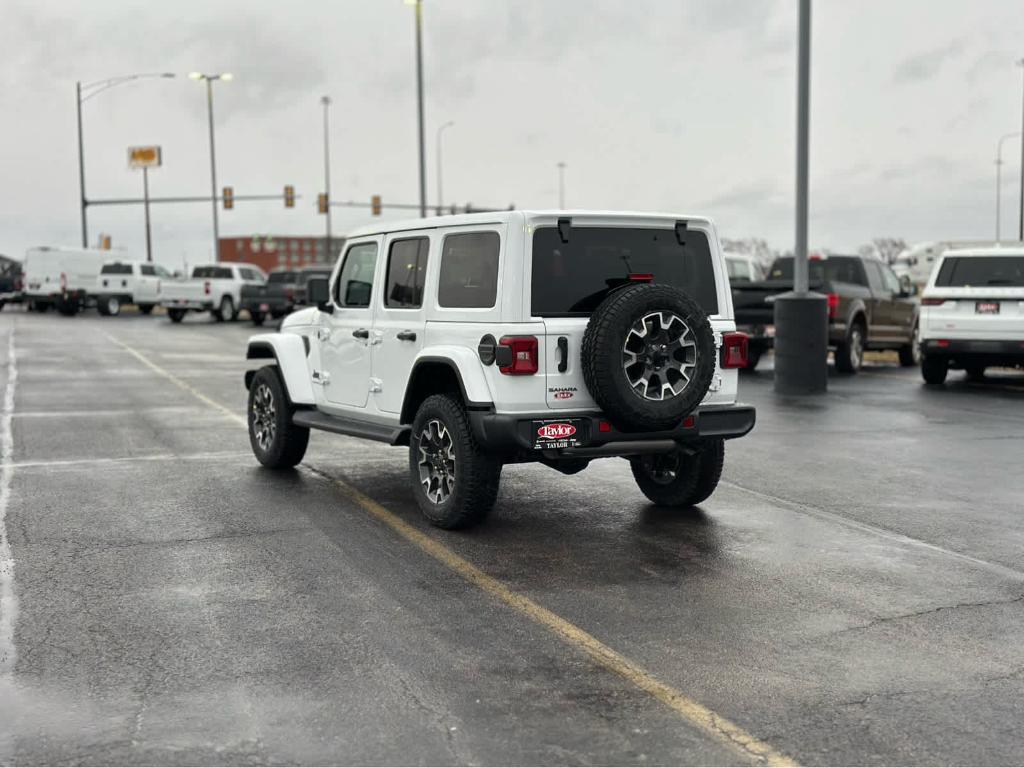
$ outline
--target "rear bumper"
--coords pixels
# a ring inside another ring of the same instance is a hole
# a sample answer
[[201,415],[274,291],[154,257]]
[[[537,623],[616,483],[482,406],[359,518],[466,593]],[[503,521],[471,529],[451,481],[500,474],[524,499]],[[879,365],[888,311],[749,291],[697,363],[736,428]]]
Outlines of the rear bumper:
[[[574,457],[599,456],[618,456],[671,450],[675,445],[710,438],[732,439],[744,436],[754,428],[757,414],[753,406],[737,404],[729,406],[707,406],[699,408],[678,427],[671,430],[651,432],[624,432],[608,425],[605,432],[601,430],[601,423],[609,424],[602,414],[590,412],[548,412],[525,414],[500,414],[484,411],[469,411],[469,418],[477,441],[485,451],[492,453],[512,453],[524,451],[533,455]],[[554,423],[571,421],[578,423],[576,444],[571,447],[542,450],[535,449],[536,421]]]
[[212,300],[206,301],[202,301],[187,299],[164,299],[159,304],[166,309],[181,309],[199,311],[208,311],[213,309],[213,304]]
[[287,314],[293,310],[293,303],[283,299],[265,299],[242,297],[239,308],[241,310],[262,312],[283,313]]
[[922,352],[929,357],[944,358],[954,363],[970,363],[996,366],[1001,365],[1019,365],[1024,363],[1024,340],[952,339],[924,339],[922,343]]

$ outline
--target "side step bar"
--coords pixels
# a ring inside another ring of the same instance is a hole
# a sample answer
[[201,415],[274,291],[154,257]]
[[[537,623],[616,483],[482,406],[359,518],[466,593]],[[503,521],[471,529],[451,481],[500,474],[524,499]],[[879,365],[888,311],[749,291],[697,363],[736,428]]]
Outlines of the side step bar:
[[391,445],[408,445],[409,427],[397,427],[377,424],[369,422],[329,415],[313,409],[303,409],[295,412],[291,421],[296,425],[354,437],[387,443]]

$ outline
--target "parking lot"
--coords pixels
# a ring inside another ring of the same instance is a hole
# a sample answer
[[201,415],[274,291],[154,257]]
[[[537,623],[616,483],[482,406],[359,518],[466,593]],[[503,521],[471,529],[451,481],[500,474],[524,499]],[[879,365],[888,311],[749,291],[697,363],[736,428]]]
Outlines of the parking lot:
[[1023,376],[997,373],[976,383],[955,372],[941,389],[924,387],[918,370],[875,359],[859,377],[831,376],[828,396],[789,400],[773,394],[770,360],[741,380],[740,398],[758,407],[758,425],[749,438],[729,443],[723,484],[701,508],[683,512],[653,508],[636,488],[625,461],[608,459],[571,478],[537,465],[506,467],[498,504],[488,523],[463,534],[427,527],[409,494],[405,450],[314,432],[305,462],[294,472],[272,473],[254,462],[244,426],[247,323],[215,324],[198,315],[174,326],[163,316],[71,319],[7,309],[0,316],[5,435],[3,478],[10,560],[2,569],[5,623],[0,628],[0,763],[625,764],[896,763],[1019,764],[1024,757],[1024,483]]

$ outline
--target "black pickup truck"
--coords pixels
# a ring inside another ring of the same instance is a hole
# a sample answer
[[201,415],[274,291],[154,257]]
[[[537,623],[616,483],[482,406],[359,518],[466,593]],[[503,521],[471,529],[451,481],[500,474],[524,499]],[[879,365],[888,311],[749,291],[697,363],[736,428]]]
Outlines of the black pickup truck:
[[306,304],[306,291],[308,280],[314,277],[329,277],[331,269],[328,265],[317,265],[286,269],[278,269],[270,272],[266,284],[241,286],[240,308],[248,311],[255,325],[262,325],[268,315],[275,319],[279,318]]
[[[836,255],[812,255],[809,266],[810,289],[828,296],[829,346],[834,350],[836,370],[846,373],[856,373],[862,366],[864,350],[897,350],[902,366],[919,365],[918,321],[919,303],[915,298],[916,290],[908,281],[902,283],[885,263],[872,257]],[[732,293],[737,329],[749,334],[748,368],[754,368],[764,351],[772,348],[774,341],[774,296],[793,290],[793,258],[779,258],[772,264],[766,281],[735,284]]]
[[22,302],[23,280],[23,270],[21,262],[0,255],[0,310],[7,303],[18,303]]

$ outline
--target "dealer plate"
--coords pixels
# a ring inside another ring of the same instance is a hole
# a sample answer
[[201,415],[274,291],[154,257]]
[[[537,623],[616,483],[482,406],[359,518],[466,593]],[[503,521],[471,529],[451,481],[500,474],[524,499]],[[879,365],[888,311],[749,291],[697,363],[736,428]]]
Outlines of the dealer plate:
[[981,314],[1000,314],[1000,302],[996,301],[976,301],[976,313]]
[[545,450],[578,447],[586,441],[587,424],[585,419],[547,419],[545,420],[533,420],[531,426],[533,446],[534,450]]

